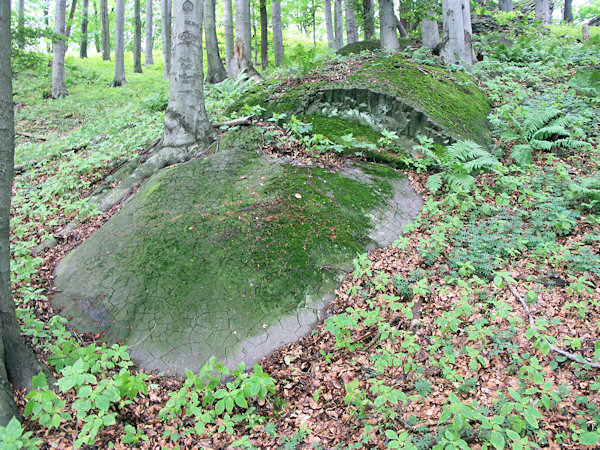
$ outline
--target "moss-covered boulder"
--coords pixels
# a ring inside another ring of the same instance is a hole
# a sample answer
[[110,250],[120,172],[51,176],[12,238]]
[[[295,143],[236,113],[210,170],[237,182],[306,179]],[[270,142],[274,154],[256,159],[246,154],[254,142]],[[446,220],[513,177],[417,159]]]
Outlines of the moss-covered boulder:
[[348,44],[339,49],[336,53],[343,55],[347,55],[360,53],[364,51],[374,51],[381,50],[381,44],[380,40],[371,39],[369,40],[364,40]]
[[451,71],[441,66],[424,65],[398,55],[375,54],[332,64],[318,69],[302,78],[294,79],[271,80],[251,88],[229,108],[229,112],[241,110],[244,105],[252,106],[259,105],[266,109],[265,115],[269,117],[274,113],[284,113],[301,117],[318,116],[328,118],[333,117],[352,123],[368,126],[379,132],[386,130],[394,131],[404,137],[407,150],[411,150],[417,135],[431,136],[438,143],[450,143],[457,140],[470,139],[485,146],[489,145],[490,135],[487,119],[491,103],[473,78],[463,72]]
[[356,254],[372,247],[387,245],[397,237],[404,223],[418,212],[422,201],[410,188],[407,180],[390,168],[367,163],[346,166],[337,173],[317,167],[304,167],[289,161],[265,158],[257,152],[259,133],[248,129],[224,136],[215,154],[161,171],[145,182],[134,197],[98,231],[65,258],[56,269],[54,306],[60,308],[76,327],[85,331],[105,331],[109,340],[126,342],[133,356],[146,368],[182,372],[184,368],[198,369],[212,354],[232,367],[241,361],[251,363],[284,343],[295,340],[308,332],[317,321],[321,311]]

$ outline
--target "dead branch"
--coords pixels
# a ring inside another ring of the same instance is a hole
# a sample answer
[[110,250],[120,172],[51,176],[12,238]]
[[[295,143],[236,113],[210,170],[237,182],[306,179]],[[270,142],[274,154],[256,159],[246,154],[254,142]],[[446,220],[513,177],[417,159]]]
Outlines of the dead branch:
[[248,115],[250,116],[247,116],[227,121],[215,122],[211,124],[215,128],[219,128],[223,126],[232,126],[245,125],[249,125],[253,124],[251,119],[255,116],[251,115]]
[[[581,356],[566,351],[558,348],[548,342],[550,350],[551,350],[575,362],[583,364],[588,365],[593,368],[600,368],[600,363],[594,363],[587,360]],[[512,285],[508,287],[512,293],[520,302],[523,308],[527,314],[529,320],[530,326],[534,326],[534,319],[523,297],[515,289]]]
[[48,137],[39,135],[37,135],[21,131],[15,131],[15,135],[23,136],[26,137],[34,139],[39,140],[45,141],[48,140]]

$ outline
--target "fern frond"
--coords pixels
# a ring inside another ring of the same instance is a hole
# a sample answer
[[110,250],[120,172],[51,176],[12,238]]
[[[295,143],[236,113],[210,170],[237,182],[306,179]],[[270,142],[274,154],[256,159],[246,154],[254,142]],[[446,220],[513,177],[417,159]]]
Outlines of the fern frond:
[[554,145],[554,142],[543,140],[531,140],[529,144],[531,148],[538,150],[551,151]]
[[457,188],[467,191],[471,189],[475,182],[475,177],[472,176],[466,173],[447,173],[444,177],[448,182],[453,189],[457,190]]
[[465,172],[470,174],[474,171],[490,167],[499,164],[498,160],[486,150],[478,144],[469,140],[457,142],[446,149],[453,165],[458,165],[460,170],[454,170],[454,172]]
[[557,117],[561,114],[560,110],[553,108],[545,110],[535,110],[527,116],[525,120],[522,128],[526,139],[530,140],[536,132],[548,124]]
[[547,140],[554,137],[559,136],[564,136],[562,137],[570,136],[570,133],[564,126],[551,124],[540,129],[534,133],[531,139]]
[[438,174],[431,175],[428,179],[426,183],[426,187],[434,194],[441,188],[442,184],[442,176],[440,173],[436,173]]
[[526,144],[516,145],[513,148],[510,156],[520,167],[524,167],[528,166],[532,163],[533,157],[533,150],[531,146]]
[[589,147],[592,145],[587,142],[571,138],[572,137],[566,137],[566,138],[555,140],[554,145],[558,147],[567,149],[570,148],[576,148]]

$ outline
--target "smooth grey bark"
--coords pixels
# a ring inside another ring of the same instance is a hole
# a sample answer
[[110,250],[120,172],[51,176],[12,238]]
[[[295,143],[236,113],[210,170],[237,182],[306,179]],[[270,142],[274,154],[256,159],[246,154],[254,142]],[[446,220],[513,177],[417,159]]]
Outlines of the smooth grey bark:
[[230,65],[233,59],[234,47],[234,32],[233,23],[232,4],[231,0],[225,0],[224,5],[224,22],[225,44],[225,54],[226,68],[227,74],[231,75],[231,69]]
[[540,21],[544,24],[549,24],[551,19],[550,10],[550,4],[549,0],[535,0],[535,19]]
[[358,31],[356,23],[355,12],[352,6],[351,1],[347,0],[344,0],[345,4],[346,31],[347,35],[347,42],[349,43],[358,42]]
[[174,0],[173,5],[173,55],[168,107],[164,119],[163,147],[187,147],[197,144],[204,146],[213,141],[215,137],[215,132],[208,120],[205,109],[203,86],[204,79],[203,72],[202,28],[203,18],[203,0]]
[[146,0],[146,13],[145,36],[145,56],[144,65],[154,65],[153,56],[153,0]]
[[329,48],[335,49],[335,40],[334,35],[332,15],[331,8],[331,0],[324,0],[324,8],[326,27],[327,32],[328,44]]
[[116,0],[115,21],[115,74],[111,87],[121,87],[125,82],[124,51],[124,18],[125,0]]
[[[53,45],[52,83],[52,96],[55,100],[60,97],[68,95],[68,92],[65,83],[65,78],[64,74],[65,66],[65,51],[66,53],[65,39],[58,40],[54,40]],[[66,0],[56,0],[55,11],[55,15],[54,34],[65,36]]]
[[362,11],[363,19],[363,26],[364,38],[365,40],[372,39],[374,35],[375,31],[374,13],[374,9],[373,0],[363,0],[363,13]]
[[444,31],[442,55],[447,64],[454,64],[461,62],[469,68],[473,63],[473,47],[471,41],[471,10],[468,0],[443,0],[442,5],[442,11],[444,18]]
[[263,72],[268,66],[268,24],[266,4],[266,0],[260,0],[260,15],[261,37],[261,65]]
[[334,29],[335,49],[337,50],[344,46],[343,29],[343,11],[342,0],[334,0]]
[[24,343],[21,338],[21,329],[16,317],[15,306],[11,290],[10,257],[10,206],[12,190],[14,158],[14,114],[11,65],[10,1],[1,1],[0,6],[0,426],[5,426],[14,416],[18,416],[11,387],[18,389],[31,389],[31,379],[43,370],[49,377],[48,383],[52,385],[54,380],[45,369],[35,358],[34,354]]
[[68,20],[66,26],[66,45],[68,49],[68,41],[71,35],[71,31],[76,10],[77,4],[77,0],[72,0],[72,2],[70,8]]
[[141,26],[141,11],[140,0],[134,0],[134,30],[133,51],[134,73],[142,73],[141,58],[141,37],[142,33]]
[[222,62],[219,51],[216,28],[215,5],[215,0],[204,0],[204,21],[206,41],[207,65],[207,71],[206,82],[214,84],[222,81],[228,76]]
[[501,11],[507,12],[511,12],[513,9],[513,4],[512,0],[499,0],[498,4]]
[[18,0],[18,23],[19,39],[18,44],[19,48],[24,48],[25,42],[24,35],[25,13],[25,0]]
[[249,0],[236,0],[236,40],[234,48],[233,55],[229,64],[230,74],[237,77],[241,72],[245,72],[252,77],[260,77],[253,67],[252,62],[251,33],[251,22],[250,5]]
[[111,59],[110,54],[111,54],[110,35],[110,27],[108,11],[107,0],[101,0],[100,6],[101,12],[101,19],[102,41],[102,53],[104,61],[108,61]]
[[441,42],[440,37],[438,24],[435,18],[435,14],[431,11],[426,13],[426,18],[423,19],[421,23],[421,28],[422,42],[425,47],[432,49],[436,48]]
[[393,1],[391,0],[379,0],[380,33],[381,48],[393,51],[398,51],[400,47],[398,38],[397,29],[396,17],[395,17]]
[[161,35],[163,55],[164,73],[164,78],[168,80],[170,76],[171,62],[172,40],[171,20],[172,21],[172,0],[161,0]]
[[89,5],[89,0],[82,0],[82,10],[81,31],[80,54],[80,58],[87,58],[88,34],[88,27]]
[[565,0],[564,4],[563,19],[568,23],[572,23],[573,21],[572,8],[572,0]]
[[272,1],[272,18],[273,40],[273,45],[275,62],[276,66],[280,66],[283,62],[284,55],[284,51],[282,33],[281,8],[281,1]]

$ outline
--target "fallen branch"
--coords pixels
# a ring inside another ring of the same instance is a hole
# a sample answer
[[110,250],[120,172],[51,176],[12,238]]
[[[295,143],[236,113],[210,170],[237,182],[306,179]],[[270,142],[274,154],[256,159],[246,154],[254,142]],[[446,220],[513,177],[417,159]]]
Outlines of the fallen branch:
[[38,140],[42,140],[44,141],[48,140],[48,137],[45,136],[37,135],[21,131],[15,131],[15,135],[23,136],[26,137]]
[[252,123],[251,119],[253,118],[253,115],[249,115],[251,116],[247,116],[227,121],[215,122],[211,124],[215,128],[219,128],[223,126],[230,126],[247,125],[251,125]]
[[[558,348],[548,342],[550,350],[551,350],[575,362],[583,364],[588,365],[593,368],[600,368],[600,363],[594,363],[587,360],[581,356],[566,351]],[[534,326],[534,319],[523,297],[515,289],[512,285],[508,287],[513,294],[520,302],[523,308],[527,314],[529,319],[530,326]]]

